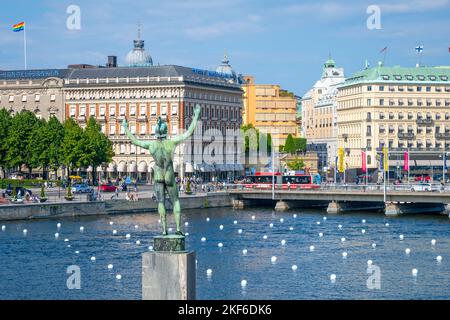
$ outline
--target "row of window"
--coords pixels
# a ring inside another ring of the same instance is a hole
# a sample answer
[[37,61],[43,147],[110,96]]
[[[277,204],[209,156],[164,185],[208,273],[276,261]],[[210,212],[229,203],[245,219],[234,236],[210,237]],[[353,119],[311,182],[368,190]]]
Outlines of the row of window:
[[[408,92],[441,92],[445,91],[446,92],[450,92],[450,87],[430,86],[424,86],[426,87],[420,86],[389,86],[379,85],[378,87],[378,91],[403,92],[407,91]],[[367,91],[374,91],[375,87],[375,86],[371,85],[367,86]],[[434,90],[431,89],[434,88]]]
[[[407,128],[407,132],[410,133],[415,133],[420,134],[424,133],[424,132],[428,134],[432,133],[433,129],[432,127],[428,127],[424,128],[420,127],[415,128],[411,125],[410,124]],[[393,125],[387,125],[381,124],[378,129],[378,132],[381,134],[388,132],[392,134],[393,133],[395,133],[395,126]],[[366,128],[366,135],[369,136],[372,134],[372,126],[368,125]],[[405,128],[403,125],[399,125],[398,128],[398,133],[405,133]],[[450,133],[450,127],[446,125],[445,129],[443,128],[444,129],[446,133]],[[442,128],[438,126],[434,128],[436,133],[440,133],[440,128]]]
[[[107,128],[105,124],[102,124],[101,127],[102,132],[106,134],[112,135],[116,135],[116,131],[117,125],[115,124],[110,124],[109,126],[109,130],[110,131],[106,132],[106,128]],[[147,129],[148,127],[146,123],[144,123],[139,125],[139,134],[142,135],[146,135],[147,133]],[[172,124],[170,134],[174,135],[178,134],[178,125],[176,124]],[[136,134],[136,124],[130,124],[129,126],[129,130],[131,133]],[[156,124],[152,124],[148,126],[150,126],[151,132],[150,130],[151,135],[154,135],[156,131]],[[125,131],[124,127],[120,125],[119,128],[119,134],[121,135],[125,135]]]
[[[99,110],[99,114],[97,114],[96,105],[92,105],[88,108],[85,106],[80,106],[78,112],[78,117],[91,116],[106,116],[106,106],[100,106]],[[146,116],[148,108],[144,105],[139,107],[139,116]],[[127,116],[127,106],[119,106],[119,116]],[[132,105],[129,107],[128,114],[131,116],[136,116],[137,107]],[[116,116],[116,106],[109,106],[109,116],[112,117]],[[171,109],[171,115],[177,115],[178,111],[178,104],[172,104]],[[160,115],[167,115],[168,107],[167,105],[161,105],[160,111]],[[76,106],[70,106],[70,117],[75,117],[77,109]],[[157,115],[157,106],[153,104],[150,108],[150,115]],[[89,114],[85,113],[89,110]]]
[[[40,94],[36,94],[35,96],[34,94],[34,101],[36,102],[40,102],[41,100],[41,96]],[[28,95],[22,95],[21,100],[21,102],[25,102],[29,101],[28,99]],[[56,100],[56,94],[50,94],[50,100],[51,102],[55,102]],[[14,103],[15,101],[15,97],[14,95],[10,95],[8,101],[10,103]],[[0,103],[1,101],[1,94],[0,96]],[[32,99],[31,101],[33,101]]]
[[[383,120],[383,119],[396,120],[396,119],[401,120],[405,119],[412,120],[446,120],[450,120],[450,113],[446,112],[443,116],[441,113],[437,113],[433,114],[429,112],[423,114],[419,111],[415,116],[413,112],[411,112],[406,113],[400,112],[396,114],[392,112],[388,112],[386,116],[384,112],[379,112],[378,115],[378,119]],[[368,111],[366,120],[372,120],[372,113]]]
[[[386,99],[382,98],[378,100],[379,102],[378,106],[383,106],[387,105],[392,106],[424,106],[422,105],[441,107],[439,106],[445,105],[446,107],[450,106],[450,99],[445,99],[444,103],[439,99],[435,99],[433,105],[433,100],[431,99],[425,99],[425,104],[419,97],[414,103],[414,99],[407,99],[406,105],[404,99]],[[367,106],[372,106],[372,99],[367,99]]]
[[[421,140],[411,141],[403,142],[405,141],[398,141],[396,146],[394,140],[389,139],[387,146],[384,140],[380,140],[379,143],[379,147],[380,149],[386,146],[390,149],[397,148],[401,148],[399,149],[406,148],[443,148],[445,144],[445,149],[449,150],[450,146],[450,143],[444,143],[439,141],[435,141],[434,143],[430,140],[427,139],[425,142]],[[371,138],[366,140],[366,145],[368,149],[372,149],[372,142]]]

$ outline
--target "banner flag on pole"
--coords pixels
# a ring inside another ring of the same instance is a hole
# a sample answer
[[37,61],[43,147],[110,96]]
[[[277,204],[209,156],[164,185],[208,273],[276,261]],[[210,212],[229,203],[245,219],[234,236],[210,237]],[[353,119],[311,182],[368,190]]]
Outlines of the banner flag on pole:
[[405,171],[409,171],[409,153],[410,152],[406,151],[404,153],[404,168],[403,168]]
[[365,173],[367,172],[367,155],[365,151],[362,151],[362,172]]
[[388,163],[388,149],[387,147],[383,147],[383,167],[386,172],[388,169],[389,164]]
[[344,173],[344,148],[339,148],[338,151],[338,171],[342,173],[343,171]]

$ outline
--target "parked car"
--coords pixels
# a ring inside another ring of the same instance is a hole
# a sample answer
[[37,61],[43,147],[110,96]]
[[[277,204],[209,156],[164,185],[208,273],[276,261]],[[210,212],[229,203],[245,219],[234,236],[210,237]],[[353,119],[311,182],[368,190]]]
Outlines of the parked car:
[[422,191],[431,192],[433,189],[431,184],[429,183],[420,183],[416,185],[414,185],[412,186],[411,191],[415,192],[416,191]]
[[117,187],[111,184],[102,184],[99,189],[101,190],[99,191],[106,192],[115,192],[115,191]]
[[[19,186],[17,187],[16,188],[16,195],[19,197],[23,197],[27,194],[32,195],[32,191],[23,187]],[[13,190],[15,188],[10,185],[9,184],[6,190],[5,189],[5,194],[9,196],[12,196]]]
[[81,184],[77,184],[73,185],[71,189],[72,193],[91,193],[95,190],[88,185],[84,183],[79,183]]
[[421,181],[428,182],[432,179],[431,178],[429,175],[424,176],[418,175],[420,176],[416,176],[414,180],[417,182],[417,181]]

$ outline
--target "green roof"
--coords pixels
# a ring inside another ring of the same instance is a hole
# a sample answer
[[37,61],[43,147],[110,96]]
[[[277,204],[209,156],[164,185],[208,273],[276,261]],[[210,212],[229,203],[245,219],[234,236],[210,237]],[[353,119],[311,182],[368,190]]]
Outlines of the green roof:
[[381,82],[390,83],[394,82],[405,83],[450,83],[450,66],[428,67],[421,67],[409,68],[396,66],[392,67],[377,66],[377,67],[365,69],[357,72],[346,80],[340,87],[343,87],[360,83],[383,83]]

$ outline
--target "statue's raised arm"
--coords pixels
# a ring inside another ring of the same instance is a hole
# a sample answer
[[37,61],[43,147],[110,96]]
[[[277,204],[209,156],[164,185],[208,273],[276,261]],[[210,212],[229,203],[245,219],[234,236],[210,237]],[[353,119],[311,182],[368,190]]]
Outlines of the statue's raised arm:
[[186,132],[178,136],[171,138],[171,142],[172,141],[176,144],[178,144],[189,138],[193,133],[197,124],[198,120],[200,115],[201,109],[200,105],[197,104],[195,107],[194,112],[194,116],[191,124]]
[[126,119],[125,118],[122,122],[122,126],[124,127],[126,135],[130,139],[133,144],[144,148],[148,150],[152,142],[150,141],[143,141],[139,140],[129,131],[128,126]]

